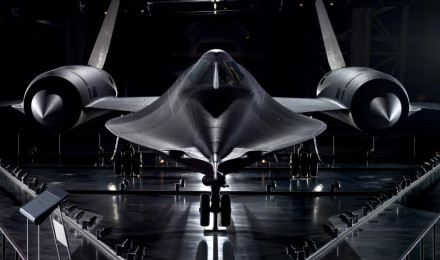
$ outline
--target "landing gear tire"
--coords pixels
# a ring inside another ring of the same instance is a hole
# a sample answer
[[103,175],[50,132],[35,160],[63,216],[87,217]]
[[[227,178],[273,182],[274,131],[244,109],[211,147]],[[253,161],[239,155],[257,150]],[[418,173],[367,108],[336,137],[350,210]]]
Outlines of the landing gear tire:
[[299,155],[298,155],[295,153],[291,153],[290,156],[290,164],[289,162],[291,177],[293,178],[298,177],[300,173],[300,160]]
[[300,176],[303,177],[308,177],[309,173],[309,160],[308,153],[304,152],[300,154],[300,165],[301,163]]
[[202,193],[200,197],[200,206],[199,210],[200,214],[200,225],[205,227],[208,226],[209,226],[210,218],[210,195],[206,193]]
[[121,175],[122,173],[122,156],[121,152],[116,152],[113,159],[114,171],[115,174],[117,175]]
[[221,212],[220,210],[221,216],[221,226],[226,226],[224,227],[230,226],[231,218],[231,199],[229,194],[222,194],[221,197]]

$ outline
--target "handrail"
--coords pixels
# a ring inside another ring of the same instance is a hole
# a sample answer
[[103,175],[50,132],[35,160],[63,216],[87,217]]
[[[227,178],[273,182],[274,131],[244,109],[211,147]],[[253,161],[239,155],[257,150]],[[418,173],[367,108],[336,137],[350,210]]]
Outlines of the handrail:
[[6,231],[1,225],[0,227],[0,231],[2,234],[2,239],[3,245],[2,243],[3,250],[2,248],[3,255],[3,259],[6,259],[5,252],[5,243],[4,245],[5,239],[12,245],[12,246],[15,251],[16,258],[15,258],[16,260],[18,255],[22,260],[27,260],[26,256],[25,256],[21,250],[16,244]]
[[[406,259],[406,258],[412,251],[417,245],[417,244],[421,242],[428,232],[429,231],[430,231],[439,220],[440,218],[440,212],[434,219],[425,229],[417,238],[411,245],[403,254],[399,259],[401,260]],[[435,245],[433,242],[433,248],[435,251]],[[423,250],[422,247],[421,250]],[[421,254],[423,254],[422,252]]]
[[[379,206],[366,216],[360,218],[357,224],[352,227],[345,230],[341,232],[341,234],[337,236],[337,238],[331,240],[325,244],[307,258],[309,260],[313,260],[318,259],[325,255],[348,236],[353,233],[353,231],[359,228],[366,223],[371,219],[376,216],[384,209],[388,206],[396,201],[404,195],[422,182],[426,180],[432,174],[440,169],[440,165],[437,165],[421,177],[415,181],[409,186],[408,186],[402,190],[396,195],[382,203],[383,204]],[[435,232],[435,225],[434,230]]]

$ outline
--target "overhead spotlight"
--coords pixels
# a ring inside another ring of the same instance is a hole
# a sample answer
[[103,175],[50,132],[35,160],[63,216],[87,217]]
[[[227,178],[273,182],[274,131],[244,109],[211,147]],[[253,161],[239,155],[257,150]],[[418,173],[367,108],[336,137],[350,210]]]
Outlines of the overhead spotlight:
[[162,166],[165,162],[165,160],[164,159],[160,159],[160,163]]
[[261,161],[262,164],[265,164],[266,162],[265,158],[264,160],[263,158]]
[[109,13],[106,11],[103,13],[106,15]]
[[140,12],[143,13],[146,11],[143,9],[142,8]]
[[334,2],[330,0],[329,3],[330,6],[334,6]]

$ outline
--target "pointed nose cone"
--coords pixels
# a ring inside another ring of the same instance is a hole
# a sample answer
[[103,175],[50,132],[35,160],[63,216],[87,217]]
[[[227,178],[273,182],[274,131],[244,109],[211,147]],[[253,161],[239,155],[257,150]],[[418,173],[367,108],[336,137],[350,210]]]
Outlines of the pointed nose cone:
[[393,126],[399,119],[401,115],[402,111],[402,105],[398,97],[392,93],[388,93],[383,97],[377,97],[373,99],[370,103],[370,113],[374,116],[376,127],[380,129],[384,129]]
[[35,94],[31,102],[31,107],[32,113],[35,119],[42,124],[48,126],[54,126],[58,124],[63,118],[63,101],[59,95],[55,94],[49,94],[47,90],[42,90]]

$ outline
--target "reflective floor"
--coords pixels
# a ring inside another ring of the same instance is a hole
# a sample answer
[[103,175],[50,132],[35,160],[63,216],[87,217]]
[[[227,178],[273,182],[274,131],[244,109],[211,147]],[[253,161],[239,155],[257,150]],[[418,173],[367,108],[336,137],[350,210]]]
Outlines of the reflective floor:
[[[260,195],[256,196],[232,195],[232,222],[225,232],[214,234],[205,232],[199,224],[199,196],[185,195],[163,195],[159,196],[127,194],[71,194],[68,199],[82,210],[86,210],[102,217],[94,231],[110,226],[113,231],[104,238],[104,242],[113,248],[128,238],[147,249],[145,259],[289,259],[285,248],[290,245],[301,249],[305,238],[311,238],[319,248],[332,238],[321,228],[324,223],[337,227],[342,225],[337,216],[346,210],[359,211],[364,203],[372,200],[372,196],[361,192],[382,192],[391,190],[393,183],[412,172],[416,165],[407,165],[400,167],[383,165],[377,168],[351,167],[321,169],[317,178],[291,180],[287,170],[250,169],[228,175],[229,191],[265,191],[267,184],[277,181],[277,191],[329,191],[331,183],[339,181],[342,187],[332,196],[278,196]],[[385,210],[327,255],[324,259],[397,259],[440,210],[437,199],[440,192],[438,173]],[[174,184],[181,178],[185,178],[187,186],[183,190],[200,191],[209,189],[201,184],[201,174],[185,170],[165,169],[144,170],[140,178],[115,176],[110,168],[53,168],[26,168],[31,180],[36,177],[50,185],[56,185],[67,190],[117,190],[123,179],[127,179],[131,184],[126,190],[174,190]],[[31,198],[27,193],[1,174],[0,179],[0,224],[5,227],[26,253],[26,220],[17,210]],[[69,229],[72,259],[107,259],[84,239],[77,235],[73,229]],[[57,259],[49,223],[43,223],[42,228],[42,259]],[[36,253],[36,243],[32,243],[29,251],[33,257]],[[344,191],[359,192],[351,196],[343,195]],[[36,228],[31,226],[31,238],[36,236]],[[65,251],[61,250],[62,255],[67,256]]]
[[[292,180],[287,169],[278,170],[262,169],[248,169],[227,175],[228,188],[222,190],[227,191],[266,191],[266,185],[276,180],[277,186],[277,191],[329,191],[331,186],[336,180],[341,183],[341,191],[370,191],[370,192],[387,190],[393,187],[392,183],[400,179],[404,176],[408,177],[417,168],[413,165],[414,169],[408,168],[381,168],[380,170],[363,168],[343,168],[321,169],[316,178],[297,178]],[[170,191],[175,189],[175,184],[183,177],[187,185],[181,190],[198,191],[209,191],[210,188],[202,184],[202,174],[193,171],[169,168],[160,168],[143,171],[140,178],[136,177],[115,176],[111,168],[31,168],[23,168],[28,173],[30,178],[37,177],[51,185],[56,185],[67,190],[119,190],[119,184],[124,180],[128,180],[131,185],[125,188],[130,191],[147,190],[157,190]]]

